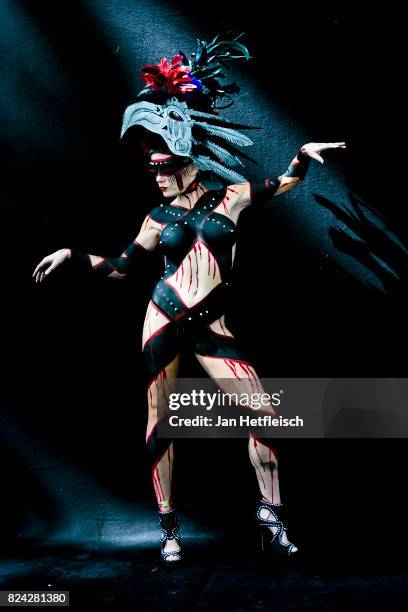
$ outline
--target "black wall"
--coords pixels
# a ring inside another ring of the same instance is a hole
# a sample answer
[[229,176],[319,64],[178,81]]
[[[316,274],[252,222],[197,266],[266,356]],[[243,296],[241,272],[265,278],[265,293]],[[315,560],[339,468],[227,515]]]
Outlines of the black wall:
[[[127,502],[153,499],[144,458],[145,382],[140,356],[140,339],[144,310],[161,263],[154,259],[140,282],[98,281],[66,269],[36,287],[30,276],[40,258],[58,248],[71,245],[93,253],[115,255],[131,241],[149,207],[159,199],[137,166],[131,147],[118,143],[122,111],[140,88],[138,69],[180,49],[192,50],[197,37],[209,39],[221,26],[243,32],[255,59],[232,71],[243,92],[227,115],[264,128],[256,134],[252,153],[260,165],[248,169],[248,178],[263,177],[285,169],[300,144],[307,141],[346,140],[348,153],[327,154],[325,167],[313,164],[305,185],[258,213],[245,212],[241,222],[234,297],[228,319],[232,330],[240,337],[261,376],[314,377],[405,377],[406,318],[403,279],[390,285],[361,259],[336,247],[329,232],[340,221],[315,198],[316,193],[344,209],[350,188],[385,217],[381,228],[407,242],[406,215],[398,178],[401,166],[390,139],[399,130],[396,51],[383,41],[398,21],[395,15],[372,12],[360,16],[337,1],[323,7],[274,5],[266,15],[264,2],[252,2],[246,11],[226,2],[182,3],[114,1],[1,2],[2,43],[1,102],[2,107],[3,225],[3,453],[4,479],[10,492],[4,505],[3,534],[21,533],[27,523],[46,529],[54,524],[56,514],[77,504],[80,522],[85,493],[71,484],[74,477]],[[307,536],[316,515],[335,540],[340,516],[347,515],[341,534],[353,512],[365,522],[364,532],[370,541],[371,511],[386,500],[398,503],[400,466],[405,464],[404,440],[290,440],[281,443],[282,488]],[[243,441],[225,442],[231,448],[233,467],[224,465],[224,443],[204,441],[179,443],[177,482],[180,502],[215,513],[223,497],[239,496],[248,509],[257,495]],[[71,490],[68,497],[57,496],[61,482]],[[201,375],[197,365],[184,371]]]

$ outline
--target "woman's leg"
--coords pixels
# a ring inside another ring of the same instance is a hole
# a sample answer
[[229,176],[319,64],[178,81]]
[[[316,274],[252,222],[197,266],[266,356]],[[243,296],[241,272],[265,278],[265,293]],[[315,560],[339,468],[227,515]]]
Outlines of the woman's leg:
[[[148,393],[148,418],[146,434],[146,442],[149,459],[152,471],[152,478],[155,495],[160,513],[167,513],[174,509],[172,494],[172,479],[174,452],[172,439],[158,436],[158,427],[160,422],[168,413],[168,401],[174,381],[177,376],[179,364],[178,346],[176,330],[173,322],[166,317],[154,303],[150,302],[147,310],[143,333],[143,352],[149,376]],[[167,540],[164,546],[164,552],[176,551],[180,548],[176,540]],[[167,561],[177,561],[176,557],[169,556]]]
[[161,370],[155,378],[150,381],[148,389],[148,420],[146,434],[146,443],[152,471],[152,477],[154,490],[156,498],[160,511],[170,511],[172,508],[172,497],[171,493],[173,462],[174,457],[173,442],[168,438],[162,438],[157,436],[157,429],[160,421],[167,414],[168,406],[168,400],[171,383],[171,379],[177,377],[179,358],[177,355],[174,360]]
[[[199,362],[211,378],[215,379],[223,391],[227,393],[263,393],[263,389],[259,379],[253,367],[245,358],[237,343],[236,339],[227,328],[223,317],[209,325],[207,336],[197,344],[195,352]],[[255,471],[261,495],[268,502],[277,505],[281,504],[278,473],[278,459],[276,450],[269,439],[258,437],[252,432],[249,439],[249,457]],[[263,508],[261,518],[272,521],[271,513]],[[274,408],[270,405],[262,407],[265,412],[275,413]],[[285,531],[282,538],[283,543],[288,543]],[[276,527],[271,530],[276,533]],[[294,546],[293,553],[297,550]]]

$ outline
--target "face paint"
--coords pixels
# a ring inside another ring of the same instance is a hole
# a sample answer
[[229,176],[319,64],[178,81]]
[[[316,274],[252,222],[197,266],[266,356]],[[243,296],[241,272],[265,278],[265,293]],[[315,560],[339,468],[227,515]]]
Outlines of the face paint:
[[175,175],[188,165],[191,161],[190,158],[170,155],[164,153],[156,152],[158,155],[153,158],[155,152],[151,151],[148,158],[147,163],[146,161],[147,170],[154,175],[169,176]]
[[148,172],[155,176],[158,185],[165,197],[173,197],[185,192],[191,185],[194,181],[196,174],[195,169],[189,157],[176,156],[171,154],[167,151],[164,152],[159,150],[150,149],[145,151],[146,165]]

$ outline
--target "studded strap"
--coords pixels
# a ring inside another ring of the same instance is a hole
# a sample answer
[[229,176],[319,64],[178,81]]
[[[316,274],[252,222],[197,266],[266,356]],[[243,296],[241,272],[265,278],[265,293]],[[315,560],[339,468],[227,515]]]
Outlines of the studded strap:
[[[271,543],[276,546],[278,541],[281,552],[286,551],[289,556],[294,548],[294,543],[283,543],[282,538],[284,533],[287,529],[287,527],[282,520],[280,520],[278,513],[278,508],[282,508],[283,504],[275,505],[261,499],[256,510],[256,516],[257,524],[261,527],[277,527],[277,531],[275,534],[271,534]],[[269,520],[261,518],[260,513],[262,509],[266,509],[272,513],[275,519],[276,520]]]
[[179,561],[180,560],[182,559],[182,554],[181,550],[177,550],[179,551],[169,551],[167,552],[161,551],[161,556],[164,562],[169,563],[169,564],[175,562],[173,561],[167,561],[168,557],[173,556],[177,557]]
[[165,513],[159,513],[159,517],[161,529],[161,536],[160,540],[163,544],[166,540],[172,540],[174,539],[178,542],[180,542],[180,537],[178,533],[178,530],[180,526],[180,523],[175,510]]
[[[256,516],[258,525],[267,527],[274,526],[278,527],[278,532],[274,535],[279,535],[280,541],[282,536],[283,531],[287,529],[287,527],[284,523],[279,517],[277,508],[282,508],[284,504],[275,505],[268,502],[262,499],[259,503],[256,512]],[[266,519],[262,518],[260,514],[263,509],[265,509],[271,512],[275,520]]]

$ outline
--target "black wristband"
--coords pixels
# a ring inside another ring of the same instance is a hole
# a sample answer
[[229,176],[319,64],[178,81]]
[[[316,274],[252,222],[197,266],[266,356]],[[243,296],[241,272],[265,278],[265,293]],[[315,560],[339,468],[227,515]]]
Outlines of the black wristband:
[[88,254],[78,250],[70,248],[71,254],[70,260],[71,260],[73,266],[82,270],[92,270],[92,265],[91,260]]
[[296,156],[298,163],[292,162],[288,168],[284,176],[291,177],[295,178],[296,177],[302,180],[304,179],[309,167],[310,163],[310,157],[299,149],[299,150]]

